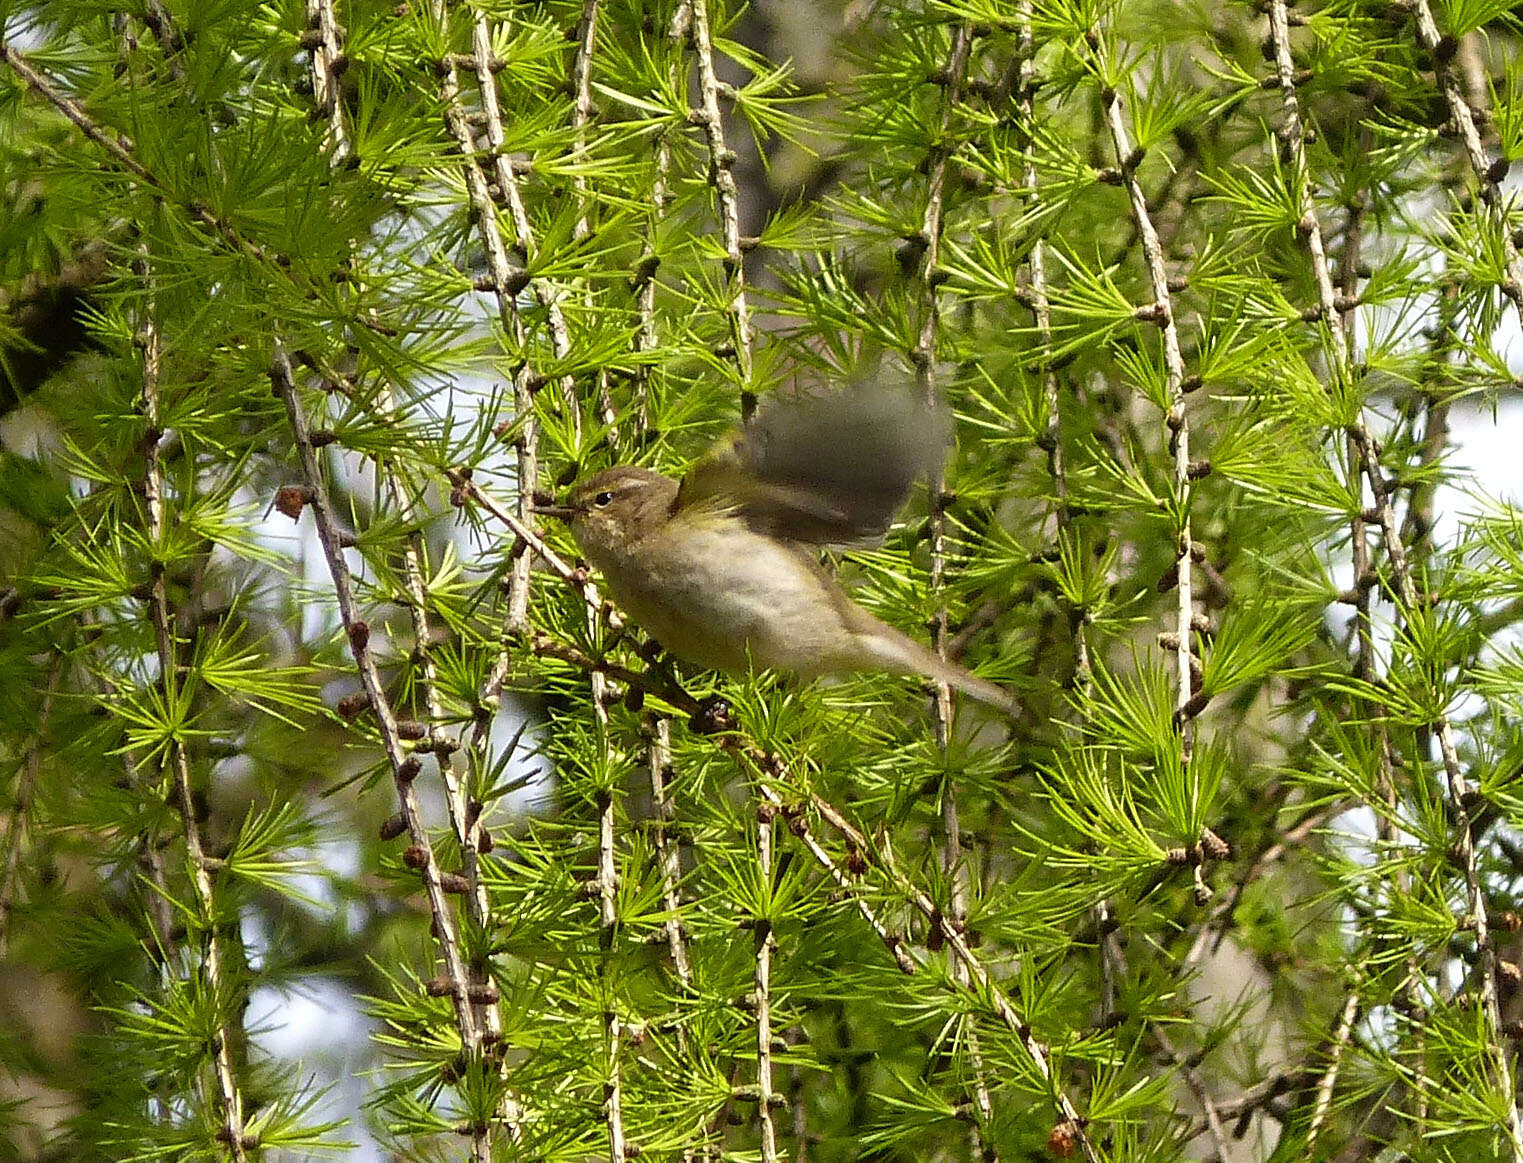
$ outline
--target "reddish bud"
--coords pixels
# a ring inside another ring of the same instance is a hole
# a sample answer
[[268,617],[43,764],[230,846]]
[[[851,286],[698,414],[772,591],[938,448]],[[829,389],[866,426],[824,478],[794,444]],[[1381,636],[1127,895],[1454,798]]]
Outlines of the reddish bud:
[[314,491],[307,485],[289,485],[278,489],[273,506],[280,512],[294,521],[300,518],[303,508],[315,498]]

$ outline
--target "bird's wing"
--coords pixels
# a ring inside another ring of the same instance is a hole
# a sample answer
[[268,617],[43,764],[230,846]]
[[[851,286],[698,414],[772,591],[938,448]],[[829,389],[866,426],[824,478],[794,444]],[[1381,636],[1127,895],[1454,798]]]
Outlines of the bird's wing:
[[944,411],[903,390],[858,388],[823,396],[799,396],[771,401],[751,421],[717,441],[691,468],[682,481],[676,508],[719,506],[740,516],[761,533],[803,543],[847,545],[874,538],[886,531],[917,477],[930,473],[943,462],[950,428]]

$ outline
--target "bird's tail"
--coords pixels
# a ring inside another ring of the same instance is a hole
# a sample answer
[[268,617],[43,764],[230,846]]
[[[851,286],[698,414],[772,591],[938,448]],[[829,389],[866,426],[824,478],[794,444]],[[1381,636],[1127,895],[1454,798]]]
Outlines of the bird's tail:
[[898,631],[880,622],[871,633],[857,632],[856,638],[870,660],[866,665],[901,674],[919,674],[947,685],[997,710],[1010,718],[1017,718],[1021,710],[1014,696],[1002,688],[939,656],[929,649]]

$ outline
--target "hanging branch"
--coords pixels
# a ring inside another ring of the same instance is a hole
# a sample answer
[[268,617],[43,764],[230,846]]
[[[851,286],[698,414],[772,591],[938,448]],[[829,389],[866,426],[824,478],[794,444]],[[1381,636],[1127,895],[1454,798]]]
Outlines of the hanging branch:
[[[210,1045],[219,1100],[220,1136],[235,1163],[243,1163],[258,1141],[246,1135],[243,1097],[234,1069],[231,1031],[227,1018],[233,997],[227,952],[224,946],[209,858],[205,852],[193,789],[190,758],[184,739],[177,734],[171,741],[168,756],[175,804],[180,814],[192,888],[196,897],[197,921],[204,928],[201,974],[216,1014]],[[150,548],[148,604],[154,635],[160,681],[167,705],[176,703],[181,670],[163,563],[156,554],[166,545],[165,477],[162,458],[164,431],[160,393],[161,344],[154,316],[152,273],[145,257],[134,261],[134,271],[143,284],[147,300],[141,307],[134,338],[142,358],[140,408],[145,424],[145,465],[142,485],[147,519],[146,536]]]
[[[627,1156],[623,1110],[622,1042],[623,1030],[615,1000],[611,995],[612,956],[619,929],[617,902],[618,881],[615,845],[615,794],[605,787],[598,792],[599,826],[597,888],[599,901],[601,969],[604,987],[604,1031],[608,1068],[603,1107],[611,1158],[619,1161]],[[600,747],[607,748],[607,711],[601,697],[605,692],[606,680],[602,674],[589,674],[596,710]]]
[[1185,404],[1186,372],[1175,318],[1164,252],[1137,172],[1146,152],[1132,147],[1122,112],[1120,92],[1107,76],[1108,62],[1098,37],[1091,45],[1097,73],[1103,80],[1101,95],[1104,116],[1143,251],[1153,302],[1137,310],[1138,319],[1156,324],[1162,335],[1168,406],[1164,419],[1174,463],[1173,491],[1180,521],[1172,586],[1177,594],[1177,617],[1171,641],[1177,655],[1175,720],[1180,734],[1181,769],[1188,769],[1194,745],[1194,719],[1206,706],[1197,691],[1202,665],[1193,645],[1195,625],[1191,565],[1196,549],[1191,536],[1190,502],[1193,476],[1190,458],[1189,427]]
[[8,946],[10,921],[17,897],[23,835],[32,806],[41,766],[43,751],[63,663],[63,653],[55,652],[49,664],[38,711],[37,726],[20,764],[17,784],[8,814],[4,833],[6,846],[4,864],[0,868],[0,960],[4,959]]
[[[599,858],[596,882],[599,902],[601,974],[605,995],[603,1010],[605,1050],[609,1073],[605,1085],[603,1109],[612,1160],[626,1157],[623,1103],[622,1023],[612,994],[614,949],[619,929],[617,906],[618,881],[615,830],[618,797],[612,787],[599,790]],[[586,133],[591,114],[591,78],[600,0],[585,0],[577,32],[577,47],[573,69],[574,104],[573,123],[573,159],[579,162],[586,158]],[[598,750],[605,758],[609,747],[608,684],[603,674],[589,674],[591,701],[596,725]],[[617,448],[616,414],[610,396],[606,370],[598,369],[595,395],[610,445]],[[579,169],[573,179],[573,190],[578,206],[578,217],[572,232],[578,242],[591,236],[588,190],[585,177]],[[595,629],[598,617],[590,608],[584,612],[589,629]],[[594,303],[591,287],[583,287],[585,305],[590,310]]]
[[[660,877],[663,905],[667,915],[663,925],[675,973],[685,994],[693,990],[694,984],[682,913],[679,855],[667,832],[675,817],[675,806],[667,783],[671,761],[670,719],[654,714],[647,719],[647,753],[653,809],[652,840]],[[656,272],[659,262],[655,247],[656,229],[666,213],[671,148],[666,132],[658,132],[653,150],[654,168],[651,191],[650,238],[631,275],[630,284],[636,294],[638,323],[633,342],[637,354],[655,351],[660,343],[655,314]],[[642,359],[636,364],[637,428],[642,439],[650,430],[650,364]],[[680,45],[690,17],[686,3],[678,5],[666,34],[669,41]],[[685,1052],[686,1034],[679,1025],[677,1033],[679,1047]]]
[[[1060,383],[1050,357],[1053,340],[1045,239],[1039,236],[1033,243],[1027,258],[1028,292],[1023,301],[1033,314],[1040,357],[1041,379],[1045,409],[1045,428],[1037,443],[1046,451],[1055,498],[1048,541],[1060,548],[1072,529],[1065,451],[1062,443]],[[1017,15],[1016,73],[1012,91],[1021,124],[1029,129],[1036,124],[1034,97],[1038,84],[1031,0],[1020,0]],[[1069,616],[1075,654],[1073,680],[1074,690],[1083,697],[1093,679],[1086,628],[1087,612],[1071,606]],[[1028,148],[1023,177],[1025,190],[1023,201],[1032,213],[1040,206],[1039,179],[1034,153]]]
[[709,180],[715,190],[724,256],[723,261],[732,352],[740,381],[743,419],[749,419],[757,403],[753,382],[753,332],[746,290],[740,229],[739,193],[733,170],[738,155],[727,145],[719,102],[721,84],[716,75],[707,0],[692,0],[685,6],[691,17],[691,35],[697,61],[702,106],[689,112],[689,121],[702,126],[707,138],[710,165]]
[[340,77],[349,64],[341,49],[342,34],[338,25],[332,0],[306,0],[307,31],[303,33],[301,43],[309,52],[314,101],[313,116],[327,121],[326,141],[329,151],[337,163],[350,155],[349,135],[343,108]]
[[[771,963],[777,944],[770,917],[754,917],[753,925],[755,968],[754,990],[757,1052],[757,1092],[761,1135],[760,1156],[764,1163],[774,1163],[778,1158],[775,1122],[772,1112],[778,1098],[774,1090],[772,1051],[771,994]],[[764,896],[771,901],[773,866],[773,823],[778,809],[765,801],[756,807],[757,864]]]
[[[974,34],[970,22],[957,25],[944,74],[940,114],[927,158],[927,196],[918,239],[914,240],[921,257],[915,269],[919,295],[920,324],[915,347],[910,353],[918,388],[932,409],[940,402],[935,368],[940,324],[939,273],[945,211],[947,169],[953,150],[949,137],[954,111],[963,98]],[[948,612],[944,600],[947,554],[946,517],[951,497],[946,486],[944,465],[935,466],[930,483],[930,591],[937,605],[931,623],[932,647],[944,661],[948,656]],[[954,924],[964,924],[967,912],[967,883],[956,789],[948,777],[940,788],[940,822],[943,871],[947,878],[949,897],[947,908]],[[968,1030],[969,1057],[974,1079],[974,1100],[983,1124],[973,1127],[974,1138],[981,1141],[994,1114],[976,1030],[970,1026]],[[934,683],[933,730],[937,750],[945,755],[950,739],[953,699],[950,686],[939,679]],[[954,961],[953,976],[966,985],[966,970]],[[979,1149],[987,1158],[999,1158],[992,1148],[983,1143]]]
[[[529,285],[545,311],[555,357],[563,359],[572,351],[569,331],[555,290],[541,280],[530,279],[527,270],[511,263],[498,223],[497,206],[505,207],[523,253],[531,263],[537,250],[512,159],[508,155],[495,78],[502,65],[492,51],[490,26],[485,15],[477,11],[472,17],[472,62],[480,99],[480,119],[489,147],[479,156],[472,130],[473,120],[462,103],[456,59],[448,54],[441,63],[440,98],[448,125],[458,147],[470,206],[487,256],[489,275],[486,286],[497,299],[499,320],[517,352],[527,353],[527,330],[516,298]],[[525,533],[534,530],[533,495],[538,486],[538,436],[533,397],[537,384],[525,354],[513,375],[517,457],[518,525]],[[502,647],[487,682],[483,703],[494,703],[511,663],[507,643],[527,632],[531,561],[520,551],[512,559]],[[562,402],[579,438],[580,434],[579,408],[572,376],[558,378]],[[448,10],[443,0],[433,0],[430,11],[442,34],[448,36]],[[488,720],[480,717],[472,744],[479,755],[486,748]],[[491,183],[477,157],[484,155],[491,166]],[[601,692],[594,686],[594,703],[603,714]],[[616,1120],[610,1115],[611,1135]]]
[[[480,116],[488,146],[481,153],[490,164],[492,183],[481,183],[479,206],[476,190],[471,189],[471,202],[477,213],[479,230],[486,231],[484,211],[495,202],[506,210],[519,246],[531,267],[538,253],[537,242],[522,198],[517,170],[505,147],[505,134],[495,78],[505,65],[492,51],[491,25],[483,12],[475,10],[472,19],[473,62],[480,101]],[[545,313],[555,358],[565,360],[572,351],[570,333],[557,289],[545,278],[531,278],[522,270],[512,294],[527,285]],[[480,170],[471,129],[473,122],[459,105],[458,75],[451,60],[440,92],[446,107],[446,116],[462,154],[462,164]],[[580,410],[574,378],[568,374],[557,378],[561,402],[578,441],[581,436]],[[432,0],[431,7],[442,33],[448,33],[447,7],[444,0]],[[514,337],[522,351],[522,326]],[[498,290],[497,273],[494,268],[492,290]],[[520,484],[526,497],[531,489]]]
[[[605,1049],[609,1073],[606,1081],[603,1108],[612,1159],[620,1160],[626,1157],[623,1105],[622,1024],[612,993],[614,951],[619,929],[617,905],[618,881],[615,829],[617,797],[613,788],[601,788],[598,792],[598,868],[595,882],[599,904],[599,946],[601,957],[599,970],[605,993],[603,1008]],[[592,671],[588,676],[599,750],[605,757],[609,746],[608,685],[605,675]],[[585,612],[589,628],[595,628],[598,617],[590,606]]]
[[[733,170],[737,157],[725,140],[707,0],[689,0],[692,41],[697,63],[702,107],[691,112],[689,120],[703,126],[708,143],[710,166],[709,180],[715,189],[723,250],[731,349],[741,386],[742,419],[749,419],[756,402],[753,380],[753,335],[746,292],[740,236],[739,193]],[[773,1096],[771,965],[777,943],[769,918],[756,917],[754,932],[754,982],[757,1059],[758,1114],[761,1140],[760,1155],[763,1163],[774,1163],[778,1158]],[[776,811],[762,802],[755,811],[757,875],[769,898],[773,877],[773,824]]]
[[[527,347],[527,332],[518,304],[518,294],[530,280],[526,270],[511,260],[499,224],[490,184],[481,165],[468,114],[461,99],[457,58],[448,54],[440,63],[440,100],[444,107],[446,123],[456,144],[469,205],[485,253],[488,275],[478,289],[493,293],[499,323],[515,350],[523,354]],[[521,551],[510,558],[503,642],[478,699],[470,753],[486,768],[493,711],[498,705],[502,683],[512,663],[507,643],[527,630],[531,563]],[[525,356],[512,371],[519,524],[526,529],[534,528],[533,495],[539,483],[538,430],[534,409],[535,377]],[[502,152],[503,132],[495,94],[489,36],[477,37],[474,68],[481,91],[482,110],[497,170],[498,197],[516,196],[516,181],[511,162]],[[451,816],[464,807],[456,825],[467,873],[472,921],[484,931],[489,927],[489,903],[477,867],[485,833],[473,803],[457,801],[458,784],[450,784]],[[412,593],[416,642],[425,642],[428,634],[421,592]],[[486,1009],[484,1018],[490,1040],[495,1043],[502,1031],[501,1013],[494,1003]],[[502,1107],[515,1140],[521,1112],[515,1099],[505,1094]],[[432,14],[442,33],[447,32],[447,11],[442,1],[431,4]],[[478,1133],[473,1145],[478,1152],[490,1151],[484,1134]],[[436,689],[426,668],[429,690]]]
[[[1351,211],[1341,271],[1342,293],[1335,295],[1319,221],[1313,205],[1311,177],[1289,34],[1289,14],[1285,0],[1270,0],[1267,11],[1275,77],[1286,119],[1280,134],[1290,159],[1296,204],[1307,210],[1298,230],[1307,246],[1319,287],[1319,309],[1329,322],[1331,357],[1337,378],[1349,376],[1354,355],[1354,332],[1357,303],[1358,256],[1362,241],[1362,210]],[[1368,681],[1375,679],[1376,664],[1371,607],[1375,578],[1365,515],[1361,508],[1350,519],[1356,653],[1354,667],[1356,675]],[[1391,815],[1398,801],[1388,732],[1381,705],[1374,705],[1374,730],[1379,780],[1389,811],[1375,811],[1380,837],[1393,867],[1393,883],[1399,893],[1407,892],[1407,875],[1396,853],[1400,838]],[[1312,1119],[1308,1131],[1308,1147],[1314,1142],[1324,1122],[1344,1059],[1343,1052],[1358,1005],[1357,989],[1351,988],[1343,1009],[1348,1021],[1340,1023],[1326,1069],[1318,1082]],[[1361,444],[1356,435],[1345,434],[1345,449],[1351,486],[1358,493],[1361,485]]]
[[1330,1063],[1318,1081],[1312,1112],[1306,1132],[1305,1149],[1308,1155],[1312,1154],[1318,1137],[1329,1113],[1340,1067],[1351,1039],[1355,1022],[1360,1009],[1359,991],[1356,985],[1349,990],[1335,1027],[1330,1049]]
[[[921,257],[915,273],[919,288],[921,321],[915,348],[910,352],[919,390],[933,408],[940,402],[935,367],[940,316],[937,278],[943,230],[946,170],[952,150],[947,138],[955,105],[961,100],[973,39],[972,25],[964,23],[957,27],[947,67],[941,114],[927,161],[928,189],[920,236],[914,241]],[[937,465],[931,480],[930,540],[931,558],[929,585],[933,594],[939,599],[945,584],[946,560],[946,511],[949,500],[943,467]],[[956,855],[960,842],[955,798],[947,787],[943,791],[943,823],[948,871],[955,870],[959,862]],[[953,700],[947,682],[937,681],[934,711],[934,729],[937,747],[944,752],[948,744]],[[943,660],[947,657],[948,617],[944,602],[939,601],[932,625],[933,648]],[[954,895],[962,893],[960,879],[953,875]]]
[[[600,0],[584,0],[576,35],[577,46],[573,69],[574,108],[573,113],[573,158],[579,161],[586,158],[586,131],[591,119],[592,108],[591,93],[592,60],[595,47]],[[573,191],[579,207],[578,219],[574,229],[574,237],[581,239],[590,235],[590,223],[588,217],[588,188],[585,175],[579,169],[573,176]]]
[[[214,1029],[210,1045],[221,1122],[219,1135],[234,1163],[244,1163],[258,1139],[246,1133],[243,1098],[233,1063],[232,1031],[226,1015],[234,1009],[226,954],[216,912],[216,893],[204,847],[192,785],[189,752],[182,737],[172,739],[169,754],[174,799],[181,818],[191,882],[204,931],[200,971],[214,1008]],[[131,268],[143,291],[132,340],[141,357],[141,391],[136,405],[144,421],[144,466],[142,486],[150,551],[148,602],[161,684],[169,705],[181,673],[163,562],[156,555],[166,542],[164,443],[160,388],[162,345],[155,316],[156,302],[147,244],[141,243]],[[141,836],[141,848],[154,887],[153,924],[160,951],[167,953],[174,925],[160,840],[151,827]],[[155,0],[147,5],[148,22],[170,64],[172,77],[182,81],[185,72],[179,51],[183,44],[167,11]],[[38,74],[27,78],[33,88],[59,106],[62,94],[54,94]],[[123,17],[121,29],[130,52],[133,39],[130,18]],[[76,107],[79,118],[69,117],[89,135],[88,118]],[[10,59],[11,67],[27,77],[26,63]],[[197,972],[187,958],[186,973]],[[125,156],[126,145],[113,143]],[[98,140],[109,140],[97,127]]]
[[[1453,63],[1461,47],[1455,36],[1440,34],[1429,0],[1403,0],[1403,6],[1415,15],[1419,42],[1433,59],[1434,72],[1471,170],[1477,181],[1479,198],[1491,216],[1500,238],[1504,263],[1500,284],[1501,291],[1512,303],[1523,322],[1523,262],[1500,186],[1510,167],[1506,157],[1492,162],[1487,155],[1474,116]],[[1511,1123],[1513,1138],[1517,1138],[1516,1119]]]
[[[684,1000],[693,996],[696,988],[680,890],[681,872],[679,851],[669,832],[676,819],[676,805],[669,786],[672,775],[671,721],[666,715],[652,712],[642,722],[652,807],[650,834],[665,916],[662,926],[672,967]],[[630,273],[629,286],[634,291],[638,323],[631,342],[637,356],[658,350],[660,341],[655,312],[656,274],[659,264],[656,234],[667,209],[670,145],[666,130],[659,130],[654,145],[647,242]],[[635,371],[636,447],[643,447],[651,425],[650,362],[638,358]],[[665,35],[680,53],[689,17],[686,3],[678,4]],[[674,1036],[679,1053],[686,1059],[691,1052],[684,1024],[675,1024]],[[582,90],[591,80],[578,74],[578,105],[583,104]],[[683,1160],[694,1159],[694,1149],[684,1146]],[[588,608],[588,620],[598,619],[599,612]],[[586,1],[595,13],[595,0]],[[590,35],[584,33],[590,54]]]
[[[591,77],[601,0],[584,0],[576,36],[577,47],[573,67],[573,87],[574,93],[572,158],[580,164],[586,160],[587,130],[592,116]],[[621,443],[615,422],[618,417],[611,398],[607,369],[600,367],[596,374],[596,400],[599,416],[605,427],[604,439],[616,451]],[[590,203],[587,180],[579,166],[572,177],[573,194],[578,206],[578,216],[573,228],[573,239],[580,242],[591,236]],[[591,286],[584,286],[584,302],[589,311],[593,305]]]
[[[428,717],[428,732],[437,742],[436,755],[450,821],[459,848],[467,917],[475,931],[483,933],[490,928],[490,906],[486,886],[479,872],[482,843],[489,844],[480,802],[473,802],[454,767],[452,741],[434,733],[448,720],[440,691],[428,617],[429,599],[425,579],[426,545],[417,525],[423,498],[408,488],[393,457],[375,456],[376,473],[391,505],[410,525],[400,556],[406,608],[413,640],[411,657],[416,669],[416,685]],[[313,112],[327,117],[329,157],[340,166],[350,154],[349,134],[338,88],[338,31],[331,0],[308,0],[309,30],[302,43],[310,49],[310,66],[317,105]],[[502,1032],[502,1017],[495,1003],[486,1000],[493,990],[489,946],[467,965],[470,976],[470,994],[487,1042],[494,1043]],[[389,379],[382,378],[371,412],[382,424],[393,425],[398,417],[396,397]],[[489,1151],[484,1128],[478,1135],[477,1153]],[[516,1110],[509,1122],[517,1124]]]
[[[1121,182],[1127,192],[1133,224],[1143,252],[1153,302],[1137,310],[1137,319],[1154,323],[1161,330],[1168,405],[1164,419],[1173,460],[1173,498],[1179,510],[1174,574],[1159,586],[1177,592],[1175,630],[1160,637],[1166,646],[1174,650],[1177,663],[1175,682],[1175,723],[1179,732],[1181,772],[1189,771],[1195,743],[1195,719],[1205,707],[1205,698],[1199,689],[1203,666],[1193,644],[1199,623],[1194,607],[1192,561],[1199,552],[1192,538],[1191,501],[1195,471],[1190,458],[1190,432],[1185,400],[1187,378],[1163,247],[1137,173],[1146,151],[1132,145],[1122,110],[1122,96],[1108,71],[1109,61],[1098,33],[1088,40],[1096,73],[1102,80],[1100,99]],[[1192,1069],[1185,1069],[1185,1078],[1206,1111],[1207,1127],[1215,1142],[1223,1143],[1223,1130],[1208,1091]],[[1201,863],[1194,864],[1197,900],[1203,903],[1211,894],[1203,878]],[[1179,1060],[1162,1029],[1153,1030],[1169,1057]]]
[[[1457,823],[1458,839],[1454,849],[1466,884],[1467,909],[1458,926],[1475,932],[1481,1005],[1489,1053],[1500,1091],[1507,1103],[1506,1127],[1514,1159],[1523,1159],[1523,1142],[1510,1053],[1502,1034],[1496,982],[1496,954],[1476,853],[1468,796],[1449,717],[1440,712],[1433,725],[1442,759],[1450,805]],[[1353,375],[1341,304],[1336,296],[1319,223],[1311,197],[1309,170],[1305,159],[1305,135],[1294,90],[1294,70],[1290,52],[1286,0],[1271,0],[1269,12],[1277,75],[1287,118],[1284,135],[1292,154],[1298,203],[1305,211],[1298,227],[1306,243],[1318,289],[1320,315],[1328,330],[1337,379],[1346,380]],[[1409,617],[1422,602],[1393,508],[1394,483],[1386,479],[1380,465],[1377,445],[1360,417],[1348,426],[1348,435],[1374,501],[1372,510],[1382,534],[1400,611]],[[1441,68],[1440,80],[1467,145],[1473,169],[1482,156],[1473,121],[1452,74]],[[1438,37],[1425,0],[1414,0],[1424,44],[1435,52]],[[1493,181],[1489,199],[1483,183],[1483,198],[1490,206],[1498,199]],[[1515,247],[1510,252],[1509,269],[1518,261]],[[1520,288],[1519,306],[1523,311],[1523,292]],[[1356,589],[1364,578],[1356,576]]]
[[[509,258],[507,246],[500,229],[486,174],[481,167],[467,112],[461,100],[458,71],[453,55],[441,61],[440,101],[444,105],[446,122],[459,150],[470,209],[485,252],[488,274],[486,283],[478,289],[490,291],[497,302],[498,320],[514,349],[522,353],[527,346],[526,331],[517,303],[517,295],[528,283],[528,272]],[[534,411],[532,370],[525,359],[513,371],[515,444],[517,456],[518,518],[524,525],[533,528],[532,495],[538,484],[538,430]],[[520,554],[513,558],[508,578],[505,630],[509,636],[526,630],[529,595],[529,562]],[[482,84],[482,103],[497,166],[515,184],[511,162],[501,156],[502,129],[491,79],[491,57],[475,63],[487,78]],[[487,683],[486,698],[495,699],[510,662],[504,650]],[[448,14],[442,0],[432,4],[433,17],[442,29]],[[498,172],[499,197],[505,197]]]
[[[304,483],[301,502],[311,509],[335,589],[335,598],[370,707],[375,716],[401,808],[400,821],[411,842],[404,861],[420,873],[445,970],[441,990],[452,998],[462,1042],[470,1054],[482,1054],[481,1028],[474,1010],[470,976],[461,953],[458,930],[447,898],[458,874],[444,872],[439,866],[422,817],[415,781],[421,769],[421,759],[406,748],[401,728],[384,689],[374,651],[370,647],[370,626],[361,615],[344,552],[347,540],[338,523],[317,456],[309,423],[301,406],[289,357],[278,349],[271,373],[272,386],[285,406],[296,444]],[[420,749],[439,750],[439,741],[429,737],[421,725],[408,724],[408,737],[422,736]],[[443,740],[445,756],[452,748],[452,741]],[[476,1137],[484,1145],[485,1134]]]

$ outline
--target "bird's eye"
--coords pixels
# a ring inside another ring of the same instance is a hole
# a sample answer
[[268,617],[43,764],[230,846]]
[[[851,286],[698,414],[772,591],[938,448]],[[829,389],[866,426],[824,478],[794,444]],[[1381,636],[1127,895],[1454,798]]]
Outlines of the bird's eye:
[[603,491],[595,495],[593,499],[595,505],[599,507],[604,507],[611,503],[613,499],[613,493],[609,491]]

